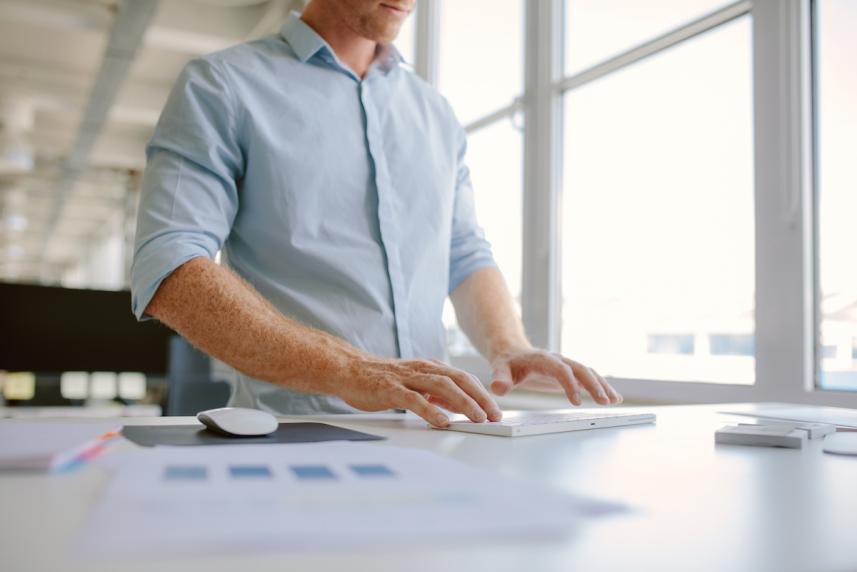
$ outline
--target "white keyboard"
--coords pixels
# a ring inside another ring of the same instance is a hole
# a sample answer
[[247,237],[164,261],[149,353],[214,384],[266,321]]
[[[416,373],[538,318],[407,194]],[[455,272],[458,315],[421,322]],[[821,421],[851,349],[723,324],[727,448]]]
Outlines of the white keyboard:
[[587,412],[568,410],[547,411],[515,411],[505,412],[503,420],[498,422],[473,423],[462,416],[453,416],[447,430],[513,437],[612,427],[655,422],[655,415],[650,413],[638,414]]

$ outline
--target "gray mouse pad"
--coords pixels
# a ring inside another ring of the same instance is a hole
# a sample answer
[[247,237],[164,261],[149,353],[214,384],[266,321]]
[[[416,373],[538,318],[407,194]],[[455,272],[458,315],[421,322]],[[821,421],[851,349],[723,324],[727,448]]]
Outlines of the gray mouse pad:
[[269,435],[248,437],[223,436],[196,425],[124,426],[122,432],[124,437],[139,445],[149,447],[157,445],[189,446],[208,445],[302,443],[344,440],[355,441],[363,441],[382,440],[386,438],[321,423],[309,422],[300,422],[296,423],[280,423],[278,429]]

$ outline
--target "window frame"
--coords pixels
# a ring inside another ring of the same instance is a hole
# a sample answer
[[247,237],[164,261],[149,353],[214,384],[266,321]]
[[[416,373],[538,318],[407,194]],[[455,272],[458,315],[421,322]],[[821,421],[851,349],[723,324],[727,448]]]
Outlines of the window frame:
[[[857,392],[818,389],[818,292],[816,280],[816,220],[812,0],[738,0],[570,76],[564,76],[565,0],[526,1],[524,93],[517,99],[466,126],[468,134],[522,111],[524,116],[523,253],[522,311],[526,331],[535,345],[559,352],[561,329],[561,222],[563,137],[562,98],[565,93],[747,14],[752,18],[754,191],[755,221],[755,346],[756,380],[754,385],[619,378],[609,379],[630,401],[697,402],[779,401],[857,407]],[[438,10],[436,0],[419,0],[417,12],[417,72],[436,85]],[[484,377],[491,374],[483,358],[453,358],[453,364]]]

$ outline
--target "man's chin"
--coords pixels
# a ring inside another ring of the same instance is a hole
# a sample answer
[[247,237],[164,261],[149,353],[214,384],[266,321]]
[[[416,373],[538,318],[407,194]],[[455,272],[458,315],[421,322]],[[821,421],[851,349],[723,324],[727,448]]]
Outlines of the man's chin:
[[389,31],[384,31],[374,34],[371,40],[376,42],[380,44],[388,44],[393,43],[398,36],[399,30],[398,27],[393,30]]

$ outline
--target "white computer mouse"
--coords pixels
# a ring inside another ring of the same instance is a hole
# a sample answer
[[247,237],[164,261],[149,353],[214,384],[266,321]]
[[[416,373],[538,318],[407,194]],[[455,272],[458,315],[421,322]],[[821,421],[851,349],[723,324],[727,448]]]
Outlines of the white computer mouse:
[[270,434],[278,428],[278,420],[271,414],[261,410],[246,408],[226,407],[202,411],[197,414],[197,419],[206,426],[209,430],[230,436],[260,436]]

